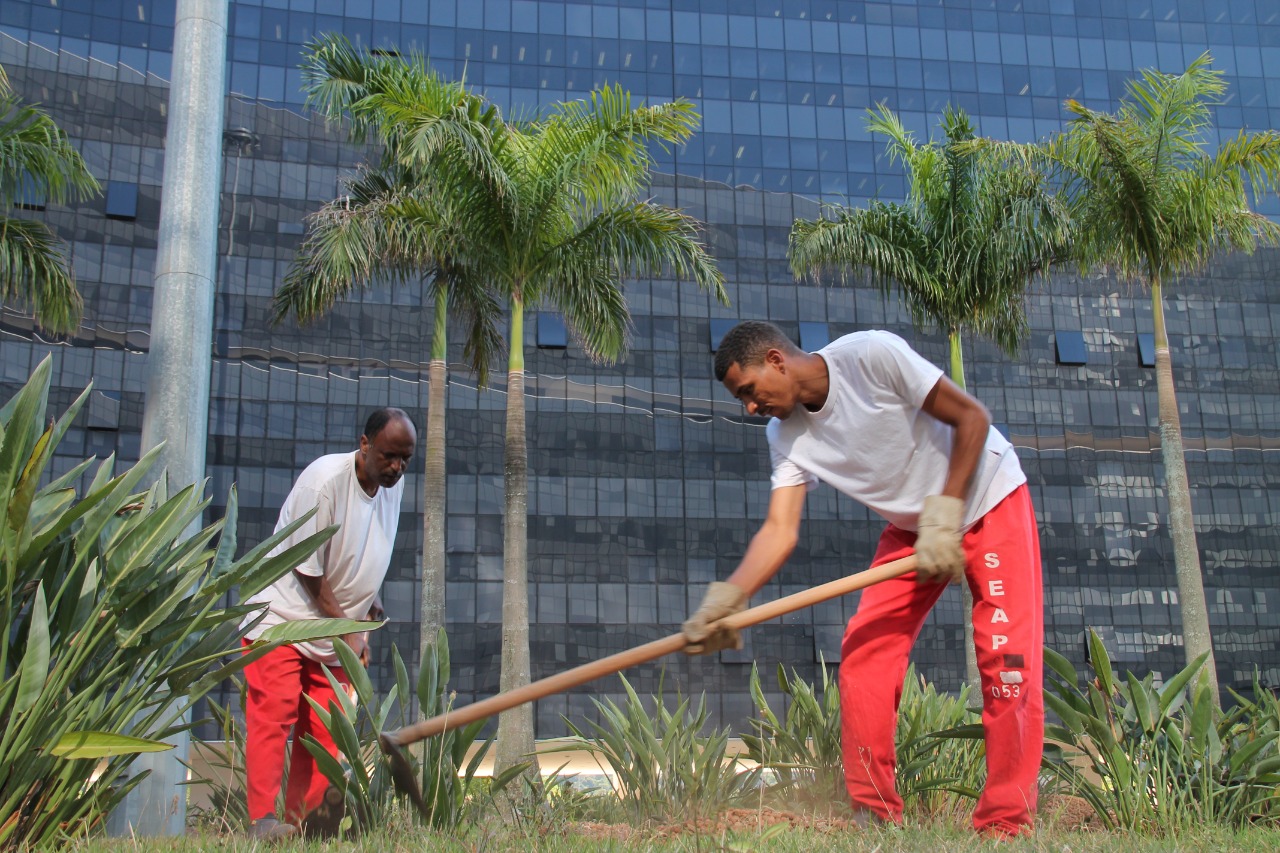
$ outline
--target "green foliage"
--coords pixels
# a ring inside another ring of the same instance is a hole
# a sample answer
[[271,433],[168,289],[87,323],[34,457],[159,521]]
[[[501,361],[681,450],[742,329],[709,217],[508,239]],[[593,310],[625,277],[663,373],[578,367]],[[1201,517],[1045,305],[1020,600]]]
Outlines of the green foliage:
[[[22,201],[25,192],[53,203],[96,195],[100,188],[75,147],[47,114],[33,106],[21,104],[0,68],[0,205],[7,209]],[[31,220],[0,216],[0,301],[24,303],[31,308],[37,322],[49,331],[63,333],[77,329],[83,305],[59,241],[45,224]]]
[[[0,409],[0,722],[0,848],[40,847],[89,832],[142,776],[119,783],[133,753],[168,748],[156,742],[187,727],[180,718],[213,685],[280,643],[271,632],[242,655],[240,623],[252,608],[224,603],[229,589],[259,590],[332,535],[328,530],[274,558],[266,554],[293,530],[292,526],[235,560],[236,497],[230,493],[226,518],[187,537],[185,532],[198,524],[207,503],[192,486],[168,496],[162,479],[148,489],[141,485],[156,454],[153,449],[136,465],[116,475],[112,458],[94,468],[90,458],[56,478],[47,473],[55,450],[88,396],[87,389],[59,419],[46,421],[52,360],[44,359],[25,386]],[[292,632],[320,636],[352,629],[342,620],[326,620],[318,631],[312,623],[297,623]]]
[[868,114],[867,128],[886,137],[889,160],[902,160],[908,182],[906,203],[874,202],[862,210],[829,205],[818,221],[796,220],[790,237],[789,258],[796,275],[833,273],[841,280],[867,269],[886,292],[896,288],[918,324],[933,324],[951,337],[965,329],[992,339],[1007,352],[1014,353],[1028,332],[1024,306],[1027,286],[1064,253],[1067,237],[1065,211],[1050,189],[1043,173],[1019,158],[974,146],[975,131],[965,112],[948,107],[940,124],[946,141],[918,143],[893,112],[883,105]]
[[[194,741],[203,754],[209,773],[203,775],[194,763],[184,763],[190,773],[190,781],[185,784],[204,788],[208,799],[208,806],[193,806],[188,812],[188,823],[196,827],[206,827],[216,832],[235,832],[249,827],[245,772],[246,764],[246,733],[231,706],[208,699],[206,703],[213,725],[219,736],[217,741]],[[247,693],[243,679],[237,675],[235,679],[238,688],[240,719],[244,718]]]
[[1147,832],[1169,832],[1211,823],[1239,827],[1255,822],[1275,823],[1280,817],[1276,794],[1280,781],[1280,754],[1276,751],[1280,728],[1280,703],[1258,687],[1256,703],[1237,695],[1237,705],[1226,713],[1219,711],[1208,683],[1194,678],[1205,662],[1203,655],[1157,689],[1151,677],[1117,676],[1098,634],[1089,631],[1089,651],[1094,677],[1081,689],[1076,672],[1065,658],[1046,648],[1046,705],[1062,722],[1048,727],[1044,767],[1070,792],[1088,800],[1105,826]]
[[728,757],[729,727],[701,735],[709,717],[704,694],[694,706],[688,698],[676,697],[676,708],[668,708],[662,692],[650,698],[651,709],[641,700],[625,677],[620,677],[628,698],[621,706],[611,700],[592,699],[603,720],[588,722],[591,736],[571,720],[564,719],[573,737],[567,750],[593,751],[604,756],[614,775],[615,793],[632,822],[681,821],[700,815],[713,815],[754,793],[761,775],[759,768],[744,770],[737,759]]
[[[790,802],[816,805],[847,802],[842,755],[839,687],[824,665],[821,689],[804,682],[794,671],[789,677],[779,664],[777,681],[789,704],[781,719],[766,700],[754,666],[749,686],[758,715],[752,721],[756,734],[742,735],[749,757],[774,773],[776,780],[774,792]],[[963,687],[958,697],[940,694],[910,667],[906,676],[895,735],[898,764],[896,786],[907,810],[931,815],[947,808],[951,792],[975,799],[985,771],[980,727],[967,707],[968,687]]]
[[[428,824],[447,830],[475,817],[470,810],[483,793],[486,798],[502,790],[528,768],[529,764],[519,764],[487,780],[477,778],[475,774],[491,747],[491,739],[479,744],[469,761],[466,755],[478,741],[486,720],[481,720],[427,739],[422,745],[421,788],[429,810]],[[447,687],[451,672],[450,652],[446,634],[441,628],[434,644],[429,644],[422,662],[416,687],[421,714],[428,719],[445,713],[451,708],[454,695]]]
[[1070,203],[1076,230],[1075,251],[1083,266],[1105,264],[1114,267],[1121,277],[1146,283],[1166,281],[1175,274],[1199,268],[1220,251],[1252,251],[1257,242],[1275,246],[1280,239],[1280,226],[1248,208],[1250,188],[1255,196],[1274,191],[1280,178],[1280,132],[1273,130],[1249,133],[1243,130],[1218,142],[1213,126],[1213,108],[1227,101],[1225,74],[1211,68],[1212,58],[1205,52],[1181,74],[1167,74],[1149,69],[1127,84],[1126,98],[1115,113],[1095,111],[1070,98],[1066,108],[1074,115],[1067,129],[1042,147],[1022,146],[1024,152],[1049,164]]
[[822,666],[822,682],[820,691],[793,672],[790,677],[780,663],[777,668],[778,686],[790,700],[782,720],[770,707],[763,691],[757,668],[753,665],[748,687],[757,712],[751,723],[756,733],[741,736],[751,759],[774,773],[776,793],[799,802],[834,803],[846,801],[841,744],[841,722],[838,683],[832,679],[826,666]]
[[[328,673],[339,706],[325,708],[308,698],[338,746],[337,758],[311,737],[303,742],[328,780],[343,794],[352,832],[364,833],[383,825],[397,812],[400,796],[394,786],[391,771],[378,745],[377,735],[393,723],[404,727],[411,690],[408,673],[397,648],[391,647],[397,683],[383,696],[379,698],[365,669],[346,643],[333,644],[354,691],[353,697]],[[478,779],[475,775],[491,744],[483,742],[469,761],[467,756],[487,720],[481,720],[423,741],[421,754],[408,755],[419,777],[427,811],[420,817],[432,827],[449,830],[475,818],[482,794],[496,793],[526,768],[526,764],[492,779]],[[423,714],[433,717],[448,710],[450,697],[446,687],[450,672],[448,641],[442,629],[435,643],[430,644],[419,673],[417,690]]]
[[623,278],[673,272],[725,300],[722,276],[699,240],[700,223],[677,210],[640,200],[653,162],[649,146],[679,144],[691,136],[699,120],[690,101],[638,107],[624,90],[611,85],[592,92],[587,100],[555,104],[534,121],[507,121],[481,96],[436,75],[421,57],[387,58],[355,48],[343,37],[332,35],[307,46],[302,72],[310,103],[327,116],[348,120],[354,134],[382,141],[389,156],[352,182],[350,196],[327,205],[310,220],[308,238],[275,301],[277,316],[313,317],[346,292],[371,283],[375,274],[401,281],[431,272],[448,285],[448,298],[467,323],[466,358],[482,377],[503,344],[496,327],[507,304],[517,312],[543,301],[559,310],[590,356],[613,360],[625,350],[629,319],[621,287]]
[[985,748],[981,739],[983,730],[977,716],[968,706],[969,687],[966,683],[956,696],[938,692],[932,683],[917,675],[912,665],[906,676],[896,732],[897,768],[897,788],[906,810],[928,815],[943,813],[954,807],[956,801],[951,793],[976,800],[985,778]]

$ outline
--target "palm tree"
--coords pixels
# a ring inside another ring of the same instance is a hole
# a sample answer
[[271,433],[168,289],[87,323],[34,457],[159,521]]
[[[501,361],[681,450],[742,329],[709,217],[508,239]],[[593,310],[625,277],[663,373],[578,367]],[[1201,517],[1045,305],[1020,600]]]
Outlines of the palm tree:
[[[725,299],[722,276],[699,240],[699,222],[676,210],[636,199],[646,184],[652,161],[646,145],[679,143],[690,136],[699,119],[688,101],[637,108],[620,88],[608,87],[593,92],[590,101],[561,102],[536,121],[509,125],[492,149],[503,179],[475,182],[464,198],[452,208],[453,224],[465,237],[461,263],[475,278],[489,282],[507,299],[509,313],[506,432],[504,456],[505,483],[503,637],[500,689],[505,692],[529,683],[527,568],[527,502],[528,480],[525,423],[523,325],[525,307],[544,303],[557,309],[589,357],[612,362],[625,351],[630,320],[622,290],[624,277],[676,274]],[[501,715],[495,759],[498,771],[529,759],[534,747],[532,708],[526,706]],[[400,208],[405,216],[428,223],[437,220],[435,209],[410,198]]]
[[1240,133],[1209,150],[1213,134],[1211,107],[1222,102],[1227,87],[1222,73],[1211,69],[1211,56],[1205,52],[1178,76],[1148,70],[1128,85],[1126,97],[1116,113],[1098,112],[1069,99],[1065,106],[1074,117],[1065,131],[1044,146],[1009,146],[1052,167],[1072,210],[1077,230],[1076,253],[1082,267],[1109,266],[1122,279],[1139,282],[1150,290],[1153,319],[1160,432],[1186,656],[1189,661],[1208,655],[1203,676],[1217,697],[1218,685],[1193,517],[1163,303],[1164,286],[1181,274],[1201,269],[1218,253],[1235,250],[1250,252],[1260,243],[1271,246],[1280,244],[1280,226],[1249,209],[1248,192],[1273,191],[1280,175],[1280,135],[1274,131]]
[[[482,149],[494,115],[477,108],[482,104],[459,83],[446,82],[428,70],[420,60],[405,62],[396,57],[359,54],[339,39],[316,44],[306,57],[304,72],[310,102],[329,118],[349,117],[355,139],[376,139],[384,145],[378,166],[365,168],[344,183],[347,192],[308,217],[308,234],[274,301],[277,322],[290,314],[307,323],[326,313],[338,299],[380,280],[425,286],[434,305],[428,373],[429,383],[423,484],[424,536],[420,617],[420,655],[444,625],[445,584],[447,323],[450,303],[457,314],[474,319],[465,350],[483,385],[493,356],[502,347],[496,324],[501,304],[452,265],[448,230],[422,231],[396,213],[395,202],[414,195],[427,204],[440,195],[441,183],[465,162],[468,167],[479,143]],[[415,104],[424,127],[412,132],[386,120],[385,112],[368,108],[376,103]]]
[[[637,108],[618,87],[594,92],[590,101],[559,104],[538,120],[517,124],[498,120],[495,109],[471,101],[453,114],[484,125],[485,131],[449,137],[441,132],[438,108],[405,96],[402,86],[367,93],[350,81],[359,79],[358,63],[374,63],[334,37],[313,49],[317,79],[328,74],[332,84],[316,90],[316,102],[347,110],[358,127],[376,129],[381,139],[395,140],[394,157],[429,180],[424,188],[388,199],[386,214],[408,239],[423,243],[448,272],[451,288],[466,285],[478,307],[486,294],[494,301],[472,311],[467,349],[471,363],[484,366],[499,298],[509,311],[505,472],[503,636],[500,688],[505,692],[529,683],[531,676],[527,584],[527,458],[525,424],[523,326],[525,307],[544,303],[559,311],[587,355],[607,362],[618,358],[625,349],[631,319],[621,290],[624,277],[676,273],[725,299],[721,274],[699,241],[699,223],[676,210],[636,199],[646,184],[652,161],[646,145],[680,143],[692,133],[698,118],[688,101]],[[501,715],[495,759],[498,772],[529,760],[534,750],[532,708],[525,706]],[[448,169],[429,165],[438,155],[451,157]]]
[[[907,304],[915,323],[938,326],[949,338],[951,380],[965,388],[961,333],[967,332],[991,338],[1007,353],[1015,353],[1028,332],[1024,303],[1028,285],[1062,255],[1066,241],[1066,217],[1042,173],[1018,159],[996,155],[974,146],[974,130],[965,112],[948,107],[940,124],[946,141],[919,144],[892,111],[882,105],[868,115],[868,129],[887,137],[889,161],[902,161],[909,183],[905,204],[874,201],[864,210],[829,206],[823,219],[795,221],[790,237],[790,261],[796,276],[834,272],[843,279],[866,268],[886,294],[896,288]],[[972,638],[971,598],[963,584],[967,675],[978,696],[981,690]]]
[[[72,199],[87,198],[99,192],[99,185],[68,138],[46,113],[33,106],[24,106],[13,91],[4,72],[0,68],[0,202],[7,208],[33,197],[59,204]],[[15,302],[29,306],[38,325],[53,333],[70,333],[77,329],[84,306],[57,237],[42,223],[26,219],[0,216],[0,302]]]

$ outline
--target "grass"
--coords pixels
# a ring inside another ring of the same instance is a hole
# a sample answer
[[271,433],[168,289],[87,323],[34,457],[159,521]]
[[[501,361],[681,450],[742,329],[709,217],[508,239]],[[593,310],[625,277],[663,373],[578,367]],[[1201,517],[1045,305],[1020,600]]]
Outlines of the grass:
[[[922,850],[937,853],[1049,851],[1067,853],[1207,853],[1211,851],[1239,851],[1243,853],[1271,853],[1280,848],[1280,830],[1256,828],[1239,831],[1217,827],[1207,827],[1165,837],[1153,837],[1124,832],[1065,830],[1047,824],[1034,837],[1005,841],[985,840],[951,821],[909,826],[903,829],[876,827],[870,829],[826,832],[803,829],[770,832],[684,833],[671,837],[653,837],[641,833],[626,840],[610,840],[590,831],[591,827],[556,822],[554,814],[538,826],[506,826],[495,822],[456,833],[427,830],[412,824],[407,815],[397,815],[389,826],[350,842],[291,842],[269,848],[280,853],[302,853],[306,851],[443,851],[590,853],[597,851],[665,851],[699,853],[714,851],[762,851],[768,853],[842,853],[903,853]],[[163,839],[91,839],[70,847],[78,853],[103,853],[125,851],[144,853],[207,853],[266,849],[243,837],[207,834]]]

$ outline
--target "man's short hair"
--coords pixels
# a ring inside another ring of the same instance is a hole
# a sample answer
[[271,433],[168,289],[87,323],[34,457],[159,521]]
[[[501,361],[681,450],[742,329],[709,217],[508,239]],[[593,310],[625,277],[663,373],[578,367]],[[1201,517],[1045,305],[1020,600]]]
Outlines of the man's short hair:
[[366,420],[363,436],[371,441],[394,419],[401,419],[412,426],[412,420],[404,410],[394,407],[385,407],[373,411]]
[[741,369],[761,364],[770,349],[777,349],[789,352],[799,352],[798,348],[783,331],[773,324],[762,321],[745,321],[736,325],[725,334],[717,349],[714,361],[714,372],[717,380],[722,381],[730,368],[736,363]]

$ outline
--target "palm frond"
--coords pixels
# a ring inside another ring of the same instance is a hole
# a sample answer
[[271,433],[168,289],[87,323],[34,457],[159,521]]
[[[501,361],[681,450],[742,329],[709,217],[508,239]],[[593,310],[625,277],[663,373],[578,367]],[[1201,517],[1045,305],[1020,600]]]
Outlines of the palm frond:
[[369,287],[379,278],[398,283],[435,274],[439,266],[437,245],[443,234],[423,217],[412,219],[398,215],[398,205],[405,203],[394,192],[370,197],[365,195],[386,177],[379,175],[357,183],[360,202],[348,197],[329,202],[307,219],[307,234],[273,302],[273,318],[277,322],[292,314],[302,322],[313,321],[332,307],[334,303],[361,288]]
[[443,273],[449,284],[449,305],[451,314],[459,319],[467,331],[464,341],[464,359],[476,375],[479,387],[487,387],[492,365],[496,364],[506,349],[506,342],[501,330],[505,308],[491,282],[462,268],[445,267]]
[[77,329],[83,309],[83,302],[68,268],[57,239],[43,223],[13,218],[0,218],[0,302],[13,303],[29,306],[38,324],[48,331],[61,334],[72,333]]
[[100,186],[64,133],[49,116],[34,106],[24,105],[12,94],[5,94],[0,97],[0,197],[6,203],[15,203],[24,187],[28,187],[55,203],[63,203],[70,199],[87,198],[99,192]]

